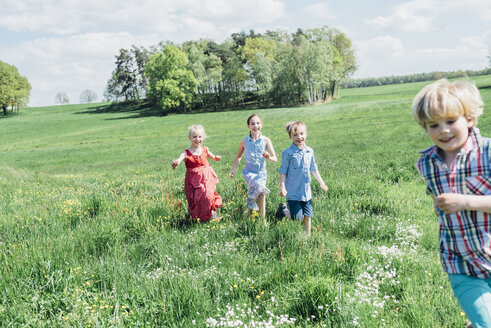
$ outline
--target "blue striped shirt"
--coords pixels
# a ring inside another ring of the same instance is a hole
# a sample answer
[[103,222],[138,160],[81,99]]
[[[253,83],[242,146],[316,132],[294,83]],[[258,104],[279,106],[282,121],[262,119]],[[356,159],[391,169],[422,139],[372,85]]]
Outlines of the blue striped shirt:
[[[432,194],[435,198],[444,193],[454,193],[472,195],[491,195],[491,167],[490,163],[491,149],[491,139],[481,137],[479,129],[473,126],[470,131],[468,140],[457,156],[451,167],[447,167],[438,152],[437,146],[433,146],[421,151],[422,156],[417,163],[417,168],[424,178],[427,185],[427,193]],[[482,278],[491,278],[491,213],[465,210],[446,215],[437,207],[439,227],[439,242],[442,266],[445,272],[453,274],[462,274]]]

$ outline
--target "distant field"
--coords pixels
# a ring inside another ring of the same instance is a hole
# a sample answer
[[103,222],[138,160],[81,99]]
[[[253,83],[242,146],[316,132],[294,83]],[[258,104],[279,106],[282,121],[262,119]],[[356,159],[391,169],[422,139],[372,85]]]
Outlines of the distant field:
[[[19,115],[0,118],[0,327],[380,327],[463,327],[466,323],[439,263],[437,220],[432,211],[432,200],[424,194],[425,187],[415,168],[418,152],[430,145],[430,141],[411,117],[411,99],[426,83],[342,90],[339,99],[326,105],[162,116],[147,116],[137,110],[104,112],[105,104],[74,105],[23,109]],[[268,165],[270,194],[267,198],[268,227],[252,218],[243,218],[247,186],[239,173],[233,180],[228,177],[240,140],[248,134],[246,118],[254,112],[264,119],[263,133],[271,139],[279,158],[291,142],[283,127],[284,122],[299,119],[305,121],[308,128],[307,144],[313,148],[320,171],[330,190],[325,194],[313,180],[314,210],[312,236],[307,238],[300,223],[288,221],[275,222],[274,213],[279,202],[279,163]],[[174,171],[169,165],[189,144],[186,128],[193,124],[203,124],[208,135],[205,144],[214,153],[222,156],[222,162],[211,163],[220,180],[218,190],[225,202],[220,223],[191,224],[185,220],[186,202],[183,189],[184,164]],[[478,126],[484,136],[491,136],[491,76],[473,78],[480,90],[486,105]]]

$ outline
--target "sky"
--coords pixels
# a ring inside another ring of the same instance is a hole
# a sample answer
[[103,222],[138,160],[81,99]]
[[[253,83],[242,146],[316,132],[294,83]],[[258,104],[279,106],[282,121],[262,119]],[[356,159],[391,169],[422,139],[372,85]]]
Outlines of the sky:
[[359,78],[410,74],[438,71],[479,70],[488,67],[491,44],[491,0],[330,0],[324,1],[310,0],[86,0],[0,0],[0,60],[16,67],[32,86],[29,107],[54,105],[56,92],[66,92],[71,103],[78,103],[81,92],[87,89],[94,91],[101,101],[107,83],[115,66],[115,57],[121,48],[129,49],[133,45],[148,47],[167,40],[176,43],[204,38],[221,43],[235,32],[254,30],[259,33],[278,29],[294,32],[299,28],[304,29],[328,26],[337,28],[352,40],[359,68],[352,77]]

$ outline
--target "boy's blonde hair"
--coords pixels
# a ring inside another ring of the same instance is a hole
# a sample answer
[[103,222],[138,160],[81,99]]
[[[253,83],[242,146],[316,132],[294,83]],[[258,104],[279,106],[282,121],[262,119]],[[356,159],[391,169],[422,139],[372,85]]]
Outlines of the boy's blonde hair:
[[483,101],[476,86],[470,82],[462,81],[449,82],[447,79],[442,79],[424,87],[415,97],[412,104],[412,111],[414,119],[425,129],[428,122],[439,118],[457,116],[463,116],[472,122],[474,126],[477,125],[478,117],[483,113]]
[[305,123],[301,121],[292,121],[285,124],[286,131],[287,131],[290,137],[297,132],[299,128],[303,127],[307,132],[307,129]]
[[203,138],[205,138],[207,137],[203,126],[201,125],[193,125],[189,127],[188,136],[189,137],[191,136],[194,131],[195,131],[202,134],[203,136]]

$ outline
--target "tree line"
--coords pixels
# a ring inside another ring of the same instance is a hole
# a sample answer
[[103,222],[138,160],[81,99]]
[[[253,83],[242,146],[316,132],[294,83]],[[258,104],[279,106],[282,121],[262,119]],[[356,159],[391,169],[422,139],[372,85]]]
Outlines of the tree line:
[[5,117],[8,113],[9,108],[13,112],[18,110],[23,107],[27,106],[29,99],[31,86],[26,77],[20,75],[16,67],[8,64],[0,60],[0,105]]
[[199,108],[211,108],[216,109],[240,107],[253,105],[268,106],[285,106],[326,102],[337,96],[340,83],[354,72],[357,67],[352,41],[336,28],[324,27],[304,30],[298,29],[294,34],[281,31],[270,31],[260,34],[253,31],[234,33],[227,39],[221,43],[206,39],[175,44],[171,42],[162,42],[155,46],[147,48],[134,45],[129,49],[121,49],[115,57],[115,68],[107,84],[104,95],[106,99],[114,101],[146,100],[160,108],[162,112],[191,110]]
[[[450,79],[474,76],[491,75],[491,67],[481,70],[470,70],[462,71],[462,70],[447,72],[436,72],[412,74],[408,75],[365,78],[355,79],[347,79],[342,82],[342,88],[354,88],[376,86],[395,84],[429,81],[438,80],[442,78]],[[491,65],[491,55],[490,58],[490,67]]]

